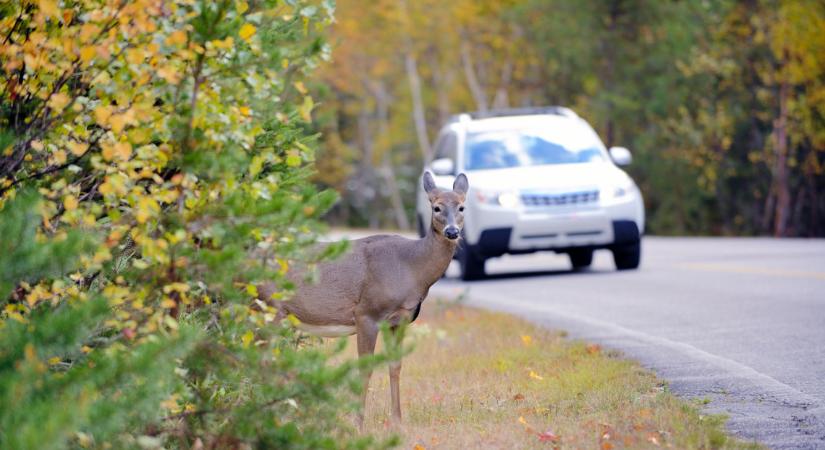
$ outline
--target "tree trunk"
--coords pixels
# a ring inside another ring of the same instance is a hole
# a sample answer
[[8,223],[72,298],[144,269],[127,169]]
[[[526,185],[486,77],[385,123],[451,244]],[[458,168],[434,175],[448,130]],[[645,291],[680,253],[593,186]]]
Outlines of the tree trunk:
[[484,91],[476,75],[475,69],[472,57],[470,45],[466,38],[462,37],[461,48],[461,59],[464,72],[467,80],[468,86],[477,106],[478,110],[483,112],[488,111],[489,108]]
[[407,77],[409,82],[413,108],[413,115],[419,147],[424,161],[429,161],[432,156],[432,148],[429,140],[421,84],[421,80],[418,72],[417,61],[411,49],[408,49],[405,58],[405,65]]
[[435,54],[431,56],[434,61],[433,80],[437,95],[437,104],[439,119],[439,123],[446,123],[450,115],[450,101],[448,92],[448,88],[450,84],[451,78],[445,71],[441,62],[437,58]]
[[512,58],[508,57],[502,69],[502,74],[493,102],[493,108],[505,108],[509,107],[509,102],[508,89],[512,78],[513,66]]
[[372,163],[374,150],[373,139],[370,127],[370,114],[371,108],[367,100],[368,96],[364,96],[358,116],[358,135],[362,152],[358,176],[354,178],[357,182],[356,187],[351,190],[355,193],[354,205],[361,212],[365,212],[368,219],[368,226],[371,228],[378,228],[379,222],[379,218],[368,206],[374,202],[376,191],[373,186],[374,175],[374,171]]
[[[787,129],[787,107],[789,91],[789,86],[786,76],[782,74],[783,79],[780,84],[779,97],[779,115],[774,122],[774,131],[776,160],[775,175],[776,203],[774,221],[774,236],[779,237],[786,235],[790,208],[789,170],[787,162],[788,156]],[[787,49],[783,58],[787,59]]]
[[392,164],[391,157],[391,145],[388,138],[389,134],[389,106],[390,98],[383,81],[370,83],[371,91],[376,101],[378,128],[377,138],[384,142],[388,142],[387,148],[382,149],[381,166],[380,173],[389,192],[389,199],[392,207],[394,220],[399,229],[408,230],[410,226]]

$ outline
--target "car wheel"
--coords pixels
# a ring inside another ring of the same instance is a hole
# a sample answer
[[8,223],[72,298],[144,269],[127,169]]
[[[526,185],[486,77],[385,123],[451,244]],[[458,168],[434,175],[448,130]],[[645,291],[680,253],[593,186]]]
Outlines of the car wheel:
[[617,270],[629,270],[638,268],[640,263],[641,243],[638,241],[633,243],[616,246],[612,248],[613,257]]
[[571,249],[568,253],[570,260],[574,270],[584,269],[588,267],[592,264],[593,256],[593,249]]
[[482,257],[477,256],[475,252],[465,247],[460,250],[458,259],[459,261],[461,272],[461,280],[468,281],[483,279],[485,275],[484,269],[485,261]]

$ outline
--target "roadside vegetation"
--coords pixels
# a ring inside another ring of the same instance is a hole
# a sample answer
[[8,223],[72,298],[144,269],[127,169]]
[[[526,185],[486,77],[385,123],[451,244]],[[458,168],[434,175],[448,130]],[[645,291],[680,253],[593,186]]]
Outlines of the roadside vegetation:
[[[290,326],[275,322],[274,302],[290,293],[285,276],[297,261],[315,262],[303,252],[324,229],[319,217],[335,200],[334,192],[319,192],[310,182],[316,137],[310,130],[314,103],[303,84],[311,70],[328,55],[319,32],[332,21],[332,3],[298,0],[281,1],[26,0],[0,4],[0,221],[0,449],[139,449],[358,448],[386,446],[356,432],[345,419],[355,409],[362,360],[331,367],[319,348],[303,347]],[[274,281],[279,286],[271,303],[255,302],[257,282]],[[344,248],[331,245],[329,257]]]
[[[640,366],[598,346],[567,340],[561,332],[544,330],[507,314],[487,312],[454,304],[435,302],[425,305],[421,318],[409,327],[408,340],[415,350],[403,360],[401,391],[405,421],[399,430],[405,448],[597,448],[760,449],[758,445],[741,442],[726,434],[724,417],[704,414],[690,401],[679,399],[669,392],[665,383]],[[388,380],[385,372],[373,374],[367,414],[368,429],[377,433],[392,433],[388,423]]]

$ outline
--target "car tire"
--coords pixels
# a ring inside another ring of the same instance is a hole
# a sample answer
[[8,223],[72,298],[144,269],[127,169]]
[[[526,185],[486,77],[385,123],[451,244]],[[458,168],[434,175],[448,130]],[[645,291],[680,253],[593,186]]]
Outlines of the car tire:
[[614,262],[617,270],[629,270],[636,269],[640,266],[641,246],[640,240],[633,243],[616,246],[611,249],[612,250]]
[[568,255],[570,259],[572,266],[574,270],[580,270],[588,267],[592,264],[593,256],[593,250],[585,248],[580,248],[568,251]]
[[459,251],[458,259],[461,271],[461,279],[465,281],[470,281],[482,279],[486,276],[484,271],[485,261],[484,257],[479,257],[476,253],[467,247],[463,247]]

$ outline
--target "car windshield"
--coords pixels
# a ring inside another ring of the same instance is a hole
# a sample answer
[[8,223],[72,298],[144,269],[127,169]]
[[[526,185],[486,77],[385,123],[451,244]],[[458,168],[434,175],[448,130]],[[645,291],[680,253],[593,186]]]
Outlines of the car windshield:
[[594,162],[606,161],[603,149],[596,136],[587,132],[569,132],[578,130],[569,130],[565,133],[553,132],[541,128],[541,130],[508,130],[468,133],[465,145],[465,170],[483,170],[530,166]]

